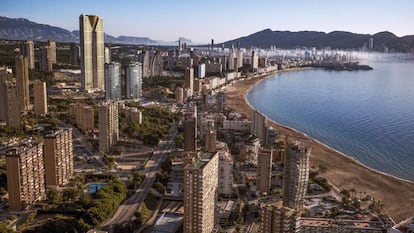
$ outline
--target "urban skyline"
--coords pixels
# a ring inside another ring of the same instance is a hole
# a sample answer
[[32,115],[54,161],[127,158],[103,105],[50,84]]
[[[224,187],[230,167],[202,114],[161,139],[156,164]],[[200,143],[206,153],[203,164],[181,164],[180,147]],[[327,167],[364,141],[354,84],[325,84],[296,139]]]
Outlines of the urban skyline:
[[[78,30],[78,22],[75,18],[81,14],[100,15],[105,21],[105,32],[114,36],[124,35],[146,37],[157,40],[173,41],[181,37],[188,38],[197,43],[208,43],[212,37],[218,43],[244,36],[263,29],[298,31],[311,30],[328,32],[335,31],[348,31],[356,33],[372,34],[383,31],[390,31],[399,36],[414,34],[414,17],[409,10],[414,8],[414,3],[406,0],[388,1],[358,1],[334,2],[321,0],[314,4],[301,0],[290,1],[277,4],[271,1],[265,0],[257,2],[227,1],[223,2],[217,1],[201,2],[170,1],[164,4],[157,2],[142,2],[128,1],[121,4],[109,1],[100,1],[98,5],[94,1],[86,2],[77,1],[63,2],[55,2],[47,0],[41,0],[34,4],[26,0],[10,1],[4,1],[0,10],[0,15],[15,18],[26,18],[32,21],[62,27],[69,30]],[[46,4],[49,10],[43,11]]]

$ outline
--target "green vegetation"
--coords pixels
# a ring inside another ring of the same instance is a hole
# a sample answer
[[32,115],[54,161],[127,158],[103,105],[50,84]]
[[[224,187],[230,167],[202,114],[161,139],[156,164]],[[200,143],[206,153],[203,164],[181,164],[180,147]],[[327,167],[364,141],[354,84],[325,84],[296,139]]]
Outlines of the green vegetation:
[[37,69],[30,69],[29,72],[29,80],[40,80],[47,83],[46,84],[46,85],[48,88],[55,84],[53,72],[36,70]]
[[311,170],[309,173],[309,183],[308,192],[312,192],[313,191],[309,189],[311,183],[312,184],[316,184],[320,186],[323,190],[321,191],[325,191],[328,192],[331,190],[332,186],[328,183],[327,179],[320,175],[326,172],[326,167],[322,166],[324,165],[319,165],[319,166],[318,170]]
[[139,107],[142,111],[143,119],[142,124],[135,122],[127,121],[124,117],[120,116],[119,122],[121,131],[125,133],[129,136],[143,141],[147,145],[154,146],[158,144],[161,138],[165,135],[169,133],[170,126],[172,122],[179,120],[181,116],[179,114],[170,112],[164,108],[159,106],[153,106],[145,108]]
[[170,173],[171,171],[172,163],[170,159],[171,158],[167,158],[161,163],[160,167],[161,167],[159,172],[156,173],[156,179],[153,185],[153,188],[158,192],[161,194],[163,194],[165,193],[167,184],[170,178],[169,172]]
[[140,209],[136,211],[135,215],[135,219],[134,224],[138,226],[139,228],[139,226],[150,218],[154,211],[157,207],[158,200],[150,193],[149,192],[143,203],[142,204]]
[[93,226],[97,225],[103,221],[113,214],[121,203],[126,197],[127,190],[126,189],[125,184],[118,179],[114,178],[108,182],[109,183],[97,192],[91,195],[92,199],[88,205],[86,212],[83,217],[84,221],[88,224]]
[[164,87],[169,88],[172,86],[183,86],[184,80],[183,78],[168,77],[164,76],[159,76],[161,77],[157,77],[145,78],[143,80],[143,86],[142,84],[143,91],[148,91],[158,87]]

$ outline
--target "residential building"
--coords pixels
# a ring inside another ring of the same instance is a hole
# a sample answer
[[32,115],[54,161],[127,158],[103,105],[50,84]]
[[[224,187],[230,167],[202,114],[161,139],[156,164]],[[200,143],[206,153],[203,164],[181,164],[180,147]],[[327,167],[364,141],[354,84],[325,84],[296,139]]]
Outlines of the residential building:
[[99,151],[103,153],[108,152],[112,145],[116,143],[119,137],[118,114],[118,102],[105,102],[100,104],[98,108],[99,120]]
[[112,62],[110,63],[106,63],[105,66],[105,99],[108,100],[120,100],[122,96],[121,95],[121,85],[120,68],[120,64],[116,62]]
[[226,100],[226,96],[224,92],[218,92],[216,95],[216,111],[219,112],[223,112],[225,108]]
[[20,55],[22,55],[27,58],[27,65],[29,69],[34,69],[35,67],[35,60],[34,45],[33,41],[29,40],[28,41],[22,42],[20,45]]
[[266,139],[266,117],[261,113],[256,110],[255,109],[252,113],[251,125],[251,129],[250,133],[254,135],[260,139],[262,143],[264,143]]
[[70,46],[70,54],[69,54],[70,56],[69,61],[71,65],[77,65],[79,64],[80,46],[75,43],[71,43]]
[[12,78],[12,74],[7,73],[4,71],[0,71],[0,121],[6,122],[6,126],[13,128],[20,128],[21,124],[21,116],[19,102],[18,93],[18,89],[16,84],[16,80]]
[[8,188],[9,206],[9,211],[21,211],[35,202],[44,199],[46,195],[45,186],[45,176],[43,150],[43,143],[37,143],[25,142],[18,145],[10,147],[5,150],[6,164],[8,182],[7,183]]
[[197,150],[197,109],[195,105],[188,105],[187,108],[186,112],[184,112],[184,151],[191,152],[196,152]]
[[34,111],[36,115],[41,116],[46,115],[47,113],[48,108],[47,101],[47,94],[46,83],[39,80],[37,80],[33,83],[34,97]]
[[298,219],[298,213],[294,210],[287,207],[281,206],[279,202],[275,204],[265,205],[262,210],[263,210],[262,214],[262,218],[261,233],[294,233],[299,232]]
[[284,164],[283,187],[283,205],[296,210],[301,211],[303,210],[303,198],[307,191],[309,176],[309,158],[311,149],[302,145],[298,143],[296,144],[289,144],[287,154],[286,163]]
[[202,63],[203,64],[199,64],[198,67],[198,73],[197,77],[199,78],[203,78],[205,77],[206,69],[206,64]]
[[219,194],[225,196],[231,196],[233,192],[233,158],[231,154],[229,152],[225,151],[219,151],[219,181],[220,179],[219,186]]
[[107,64],[112,62],[111,55],[111,48],[109,47],[104,47],[104,63]]
[[258,68],[259,58],[254,50],[253,52],[252,50],[251,63],[251,70],[254,72],[256,72]]
[[48,46],[44,46],[39,48],[39,60],[38,58],[39,64],[39,69],[43,71],[49,71],[49,72],[53,70],[53,64],[51,56],[51,50]]
[[44,156],[46,180],[46,186],[50,187],[54,187],[68,184],[70,179],[73,177],[73,166],[74,168],[73,155],[72,130],[71,128],[63,128],[56,131],[51,132],[44,136]]
[[80,38],[81,60],[81,88],[85,91],[90,91],[96,89],[104,90],[104,41],[103,18],[93,15],[85,15],[81,14],[79,18],[80,28]]
[[218,154],[206,153],[200,153],[198,158],[194,161],[186,166],[184,170],[184,216],[183,233],[211,233],[217,224],[217,212],[216,207],[218,187]]
[[212,152],[212,153],[216,151],[216,140],[217,134],[216,130],[212,129],[208,129],[210,130],[207,130],[205,138],[205,150],[208,152]]
[[[341,232],[346,233],[379,233],[390,232],[394,233],[391,228],[391,227],[380,219],[376,221],[357,220],[339,219],[317,218],[306,218],[302,217],[299,222],[300,228],[300,233],[312,233],[316,232],[331,233]],[[410,232],[408,231],[402,231],[405,232]]]
[[74,117],[75,117],[77,127],[86,133],[86,132],[90,132],[94,130],[95,114],[93,107],[84,104],[78,103],[76,104],[71,104],[69,110],[69,114]]
[[265,194],[267,195],[270,191],[271,182],[272,162],[272,157],[273,151],[270,149],[261,148],[259,151],[257,161],[257,182],[256,180],[257,192],[258,190],[260,194]]
[[56,42],[53,40],[48,40],[49,56],[52,64],[53,64],[57,63],[56,52]]
[[179,104],[185,103],[184,102],[184,91],[182,87],[176,87],[175,92],[176,103]]
[[192,96],[193,92],[194,82],[194,69],[192,68],[186,68],[184,75],[185,82],[184,84],[184,88],[188,88],[190,91]]
[[142,63],[136,62],[132,63],[129,63],[126,68],[126,98],[129,99],[139,99],[142,95],[142,77],[143,79],[142,70]]
[[24,112],[28,110],[30,102],[29,89],[29,74],[28,72],[29,68],[28,63],[28,59],[25,57],[20,55],[16,58],[15,62],[16,68],[16,78],[17,92],[19,103],[21,113],[22,112]]

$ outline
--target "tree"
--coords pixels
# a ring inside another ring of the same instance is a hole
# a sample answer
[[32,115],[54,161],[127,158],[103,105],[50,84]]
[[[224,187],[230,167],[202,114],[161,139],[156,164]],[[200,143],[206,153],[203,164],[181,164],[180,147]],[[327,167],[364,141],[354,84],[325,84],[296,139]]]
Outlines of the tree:
[[182,133],[181,133],[177,135],[175,139],[175,144],[176,148],[183,148],[184,138],[184,137]]
[[77,189],[75,188],[68,188],[64,190],[62,196],[63,200],[68,201],[69,201],[69,202],[74,200],[75,198],[79,196],[79,193]]
[[54,204],[59,204],[62,200],[62,195],[55,189],[50,189],[49,191],[48,189],[47,195],[47,199]]

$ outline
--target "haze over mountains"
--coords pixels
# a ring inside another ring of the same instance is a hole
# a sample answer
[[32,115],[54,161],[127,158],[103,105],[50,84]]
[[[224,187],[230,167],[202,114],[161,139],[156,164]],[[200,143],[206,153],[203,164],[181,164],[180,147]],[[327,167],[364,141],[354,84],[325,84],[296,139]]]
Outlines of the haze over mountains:
[[[373,35],[367,34],[359,34],[341,31],[336,31],[328,33],[313,31],[301,31],[297,32],[283,31],[274,31],[266,29],[247,36],[224,42],[226,47],[239,44],[242,47],[248,48],[252,47],[269,48],[273,46],[280,48],[311,47],[321,48],[324,47],[330,47],[334,49],[358,49],[368,44],[369,39],[373,37],[374,45],[373,50],[380,51],[388,50],[398,52],[414,52],[414,35],[399,37],[390,32],[380,32]],[[39,24],[22,18],[14,19],[0,16],[0,39],[19,40],[32,40],[45,41],[51,39],[61,42],[79,42],[79,31],[71,31],[61,28],[43,24]],[[155,40],[147,37],[125,36],[115,37],[105,33],[105,43],[133,44],[158,45],[177,45],[178,41],[165,41]],[[189,44],[194,44],[191,40],[184,38],[178,38],[183,42]]]

